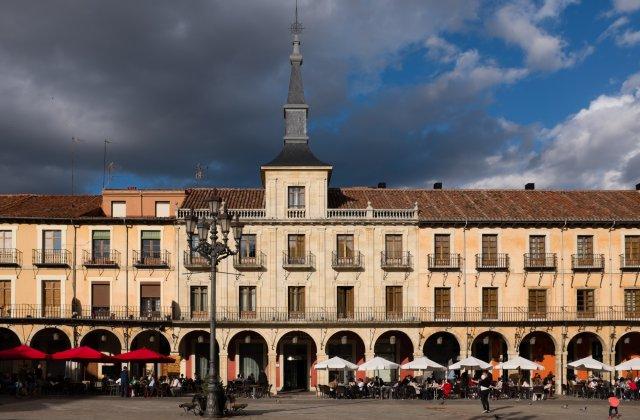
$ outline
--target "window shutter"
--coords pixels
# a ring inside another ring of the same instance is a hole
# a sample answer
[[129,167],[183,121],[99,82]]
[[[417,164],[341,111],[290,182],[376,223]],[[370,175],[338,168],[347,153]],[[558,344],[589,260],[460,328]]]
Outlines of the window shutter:
[[155,298],[159,299],[160,297],[160,284],[142,284],[141,287],[141,298]]
[[110,292],[110,287],[109,283],[92,283],[92,307],[110,307],[110,300],[109,296]]
[[97,240],[109,240],[110,238],[110,231],[106,230],[96,230],[92,231],[92,239]]
[[145,230],[141,232],[141,239],[144,240],[160,240],[161,238],[161,232],[157,230]]

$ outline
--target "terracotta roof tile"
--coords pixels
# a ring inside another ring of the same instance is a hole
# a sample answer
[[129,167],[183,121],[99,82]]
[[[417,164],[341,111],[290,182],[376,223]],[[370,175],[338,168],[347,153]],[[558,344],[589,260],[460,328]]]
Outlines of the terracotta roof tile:
[[103,217],[104,214],[101,208],[102,197],[99,195],[79,195],[75,196],[61,195],[45,195],[23,194],[18,194],[14,195],[0,195],[0,218],[20,218],[24,217],[39,218],[67,218],[90,217]]

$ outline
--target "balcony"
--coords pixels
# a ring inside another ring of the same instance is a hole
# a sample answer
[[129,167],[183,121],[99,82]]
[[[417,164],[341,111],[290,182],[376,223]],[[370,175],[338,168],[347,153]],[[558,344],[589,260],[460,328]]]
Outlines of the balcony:
[[10,248],[2,248],[0,251],[0,267],[17,267],[21,265],[22,257],[22,252],[16,249]]
[[604,254],[572,254],[572,270],[577,271],[600,271],[604,270],[604,266],[605,262]]
[[337,271],[342,270],[359,270],[363,268],[363,257],[360,251],[354,251],[351,256],[347,256],[341,255],[334,251],[332,254],[332,268]]
[[54,249],[40,250],[34,249],[32,256],[32,262],[34,266],[39,267],[68,267],[71,259],[71,255],[70,251],[66,250],[58,250]]
[[137,268],[169,268],[169,258],[170,254],[167,250],[159,251],[142,251],[134,250],[132,252],[133,262],[133,266]]
[[306,216],[306,212],[304,208],[291,208],[287,209],[287,218],[294,219],[304,219]]
[[283,268],[289,270],[310,270],[314,269],[315,265],[315,257],[312,253],[308,253],[303,255],[292,255],[286,252],[283,252],[283,256],[282,263]]
[[428,269],[431,271],[456,271],[460,270],[461,264],[461,258],[460,254],[428,254]]
[[234,255],[233,262],[234,268],[237,270],[261,270],[264,268],[265,254],[261,252],[256,252],[254,256],[245,256],[238,254]]
[[413,265],[413,261],[411,253],[408,251],[404,252],[399,252],[389,253],[381,252],[381,269],[389,271],[408,271],[412,269]]
[[186,269],[194,271],[199,270],[208,270],[211,268],[210,263],[208,259],[196,253],[188,251],[184,251],[183,256],[183,263]]
[[115,268],[119,266],[120,262],[120,252],[115,250],[111,250],[105,253],[93,253],[87,250],[83,250],[83,265],[88,268]]
[[476,270],[481,271],[507,271],[509,268],[509,255],[504,253],[500,253],[496,254],[476,254]]
[[640,271],[640,255],[630,255],[630,256],[621,253],[620,258],[620,264],[621,270],[628,271]]
[[534,271],[551,271],[556,270],[557,264],[557,258],[555,253],[525,253],[524,256],[524,266],[525,270]]

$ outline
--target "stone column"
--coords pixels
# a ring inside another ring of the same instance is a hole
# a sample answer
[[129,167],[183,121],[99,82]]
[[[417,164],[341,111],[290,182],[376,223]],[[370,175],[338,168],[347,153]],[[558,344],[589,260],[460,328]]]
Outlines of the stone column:
[[268,371],[267,373],[269,384],[271,384],[271,390],[273,394],[277,394],[276,380],[277,372],[276,363],[277,365],[277,356],[275,351],[268,348]]
[[228,353],[224,352],[220,352],[219,355],[219,365],[218,369],[219,369],[218,375],[223,384],[227,384],[228,382],[227,372],[228,364]]
[[556,365],[555,386],[556,384],[555,391],[556,395],[562,395],[562,385],[567,383],[566,373],[567,355],[568,354],[566,351],[562,352],[556,351],[555,356]]
[[[324,369],[318,369],[320,370],[316,370],[317,379],[317,383],[318,385],[322,384],[324,385],[328,384],[329,380],[328,375],[328,371]],[[316,354],[317,362],[318,363],[322,362],[328,359],[328,356],[323,352],[319,352]]]

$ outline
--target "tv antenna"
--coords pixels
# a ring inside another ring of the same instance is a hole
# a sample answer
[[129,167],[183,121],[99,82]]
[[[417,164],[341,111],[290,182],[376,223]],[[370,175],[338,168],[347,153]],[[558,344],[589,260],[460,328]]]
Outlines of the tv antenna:
[[204,179],[206,178],[206,172],[208,168],[208,167],[201,165],[203,164],[197,163],[199,164],[196,164],[194,176],[196,181],[196,183],[198,183]]
[[[112,141],[108,139],[105,139],[104,142],[103,163],[103,170],[102,185],[102,189],[106,188],[105,187],[106,176],[107,168],[107,160],[106,162],[107,156],[107,145],[112,143]],[[112,163],[114,162],[109,162]]]
[[295,21],[291,24],[290,29],[291,34],[295,35],[299,35],[304,29],[303,25],[299,22],[298,17],[298,1],[296,0],[295,7]]

